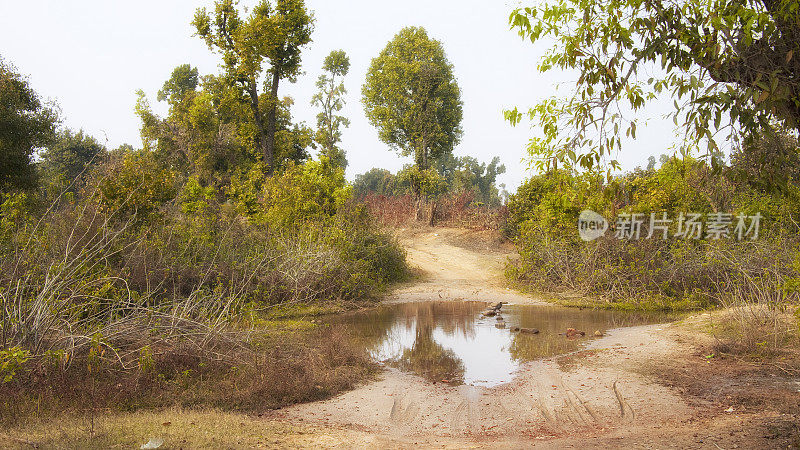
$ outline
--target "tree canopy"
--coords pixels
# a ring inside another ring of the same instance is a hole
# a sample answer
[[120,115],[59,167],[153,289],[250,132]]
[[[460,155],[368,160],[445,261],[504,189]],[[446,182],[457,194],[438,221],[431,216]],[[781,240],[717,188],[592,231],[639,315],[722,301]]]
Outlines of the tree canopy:
[[54,108],[42,102],[39,96],[30,86],[27,80],[12,67],[0,59],[0,189],[34,188],[36,181],[36,174],[32,159],[36,150],[43,147],[52,140],[58,119]]
[[402,156],[413,155],[418,171],[423,172],[430,167],[430,159],[451,152],[462,136],[462,104],[459,87],[453,73],[453,65],[448,61],[442,43],[429,37],[425,29],[420,27],[408,27],[400,31],[371,63],[362,92],[362,101],[370,123],[378,128],[380,139],[399,151]]
[[[309,14],[303,0],[276,0],[274,4],[266,0],[260,1],[245,18],[241,16],[233,0],[217,0],[213,14],[202,8],[197,10],[193,22],[197,35],[203,39],[211,50],[220,53],[226,82],[238,88],[248,98],[259,147],[268,172],[275,169],[275,148],[279,103],[278,93],[280,81],[284,79],[294,81],[300,72],[302,48],[310,42],[313,29],[313,16]],[[262,77],[266,77],[265,92],[259,93]]]
[[[524,38],[534,42],[550,37],[556,42],[540,63],[541,72],[557,68],[577,71],[579,75],[571,95],[547,100],[530,109],[528,115],[543,133],[532,140],[529,149],[537,165],[542,168],[554,160],[588,169],[605,162],[618,167],[613,155],[622,145],[622,135],[636,138],[637,122],[636,113],[661,94],[670,95],[674,101],[673,117],[676,125],[685,129],[684,151],[688,152],[705,144],[709,156],[718,151],[720,142],[725,139],[746,144],[760,133],[782,127],[797,130],[800,122],[800,6],[796,0],[688,0],[680,2],[661,0],[614,0],[607,2],[588,0],[564,0],[515,10],[510,17],[510,25]],[[518,123],[524,115],[516,109],[505,114],[512,123]]]
[[349,56],[342,50],[333,50],[325,59],[323,63],[323,74],[319,76],[316,86],[319,90],[312,98],[312,105],[320,107],[322,111],[317,115],[317,127],[316,140],[322,147],[321,154],[327,157],[337,166],[343,168],[347,168],[347,161],[344,151],[337,146],[341,139],[341,128],[350,126],[350,121],[345,117],[337,114],[344,106],[345,102],[344,97],[347,91],[340,79],[348,74],[350,66]]
[[102,155],[107,151],[95,138],[86,134],[81,130],[76,133],[69,129],[59,130],[52,143],[41,154],[41,169],[50,181],[57,184],[70,184],[81,176],[87,167],[100,163]]

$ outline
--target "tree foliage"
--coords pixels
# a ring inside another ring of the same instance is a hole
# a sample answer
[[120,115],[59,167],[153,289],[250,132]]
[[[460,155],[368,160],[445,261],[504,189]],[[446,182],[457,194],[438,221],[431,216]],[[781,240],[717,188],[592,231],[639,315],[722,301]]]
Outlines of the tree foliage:
[[12,66],[0,59],[0,189],[4,190],[35,187],[36,175],[32,159],[36,150],[50,143],[54,135],[57,118],[56,112],[53,107],[42,102],[39,96],[30,86],[27,80]]
[[449,187],[448,191],[455,192],[472,191],[475,195],[475,201],[496,206],[502,203],[499,190],[496,184],[497,176],[506,172],[505,165],[501,164],[499,157],[494,157],[488,164],[479,162],[476,158],[469,156],[456,157],[451,154],[446,154],[434,161],[433,166],[444,178],[446,183]]
[[438,41],[430,38],[424,28],[410,26],[400,31],[371,63],[362,92],[362,99],[368,119],[372,125],[378,128],[380,139],[399,151],[402,156],[413,155],[418,169],[422,172],[430,167],[430,159],[439,157],[445,153],[450,153],[461,138],[462,104],[459,87],[453,73],[453,67],[446,57],[442,44]]
[[[192,80],[197,69],[178,66],[159,93],[172,92],[168,95],[160,95],[169,105],[168,115],[162,118],[154,114],[142,92],[136,108],[142,122],[142,135],[146,148],[153,151],[161,162],[177,170],[185,176],[196,176],[202,185],[227,185],[233,172],[246,169],[253,164],[263,160],[258,144],[258,133],[251,119],[249,101],[243,92],[227,83],[224,77],[210,75],[199,77],[201,83],[195,84]],[[302,124],[293,124],[290,111],[292,100],[286,97],[277,104],[273,167],[279,169],[288,161],[299,163],[309,158],[308,148],[313,146],[313,130]],[[192,74],[187,81],[186,73]]]
[[399,196],[416,193],[415,189],[424,196],[435,196],[471,192],[475,202],[497,207],[502,204],[503,199],[496,183],[497,176],[506,172],[505,166],[501,164],[499,157],[494,157],[490,163],[482,163],[470,156],[456,157],[448,153],[433,161],[431,168],[421,172],[416,165],[407,165],[396,174],[384,169],[374,168],[362,174],[357,175],[353,184],[354,194],[358,197],[363,197],[368,195]]
[[195,91],[199,83],[199,73],[197,68],[193,67],[189,64],[183,64],[175,68],[172,73],[170,79],[166,82],[158,93],[157,100],[162,101],[170,100],[170,103],[178,103],[182,101],[185,95],[189,92]]
[[321,155],[328,157],[334,165],[344,168],[348,167],[345,152],[337,146],[341,139],[341,128],[350,126],[350,122],[347,118],[338,114],[344,106],[345,102],[344,97],[347,91],[340,79],[348,74],[350,66],[350,59],[343,50],[334,50],[326,57],[323,64],[323,74],[319,76],[316,85],[319,91],[312,98],[312,105],[320,107],[322,111],[317,116],[317,131],[315,137],[316,141],[322,146]]
[[[197,10],[193,22],[197,35],[203,39],[211,50],[220,53],[224,72],[224,81],[240,90],[248,99],[256,134],[257,143],[262,152],[262,157],[268,171],[274,170],[276,133],[277,129],[279,101],[278,93],[280,81],[284,79],[294,81],[300,72],[302,48],[310,42],[313,28],[313,17],[307,11],[303,0],[276,0],[274,4],[266,0],[260,1],[245,18],[241,16],[234,0],[217,0],[212,14],[203,8]],[[265,92],[260,92],[261,79],[266,77]]]
[[94,137],[84,134],[83,129],[76,133],[69,129],[65,129],[58,132],[53,142],[41,154],[41,171],[52,184],[59,185],[67,185],[78,179],[83,174],[85,178],[87,168],[102,162],[102,156],[106,153],[106,149]]
[[[605,162],[616,168],[613,154],[621,147],[623,135],[636,138],[637,122],[636,113],[662,94],[670,95],[674,101],[673,117],[676,125],[685,128],[684,151],[688,152],[705,143],[709,156],[717,151],[721,139],[749,139],[777,124],[796,129],[800,123],[800,6],[796,0],[689,0],[678,2],[662,0],[613,0],[605,3],[588,0],[561,0],[515,10],[510,17],[511,26],[524,38],[534,42],[551,37],[556,43],[540,62],[539,70],[546,71],[555,68],[578,71],[579,76],[572,94],[562,99],[549,99],[530,109],[528,115],[543,133],[532,140],[529,149],[537,166],[545,167],[554,160],[588,169]],[[516,109],[505,114],[512,123],[518,123],[524,116]]]

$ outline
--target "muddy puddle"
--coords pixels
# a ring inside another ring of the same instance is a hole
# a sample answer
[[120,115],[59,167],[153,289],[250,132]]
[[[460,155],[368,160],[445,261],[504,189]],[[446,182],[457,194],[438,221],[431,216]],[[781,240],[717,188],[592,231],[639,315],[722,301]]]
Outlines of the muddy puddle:
[[[348,314],[331,319],[330,323],[342,325],[364,345],[376,360],[423,377],[431,381],[491,387],[511,381],[520,365],[528,361],[577,351],[593,339],[596,331],[605,334],[619,328],[671,321],[666,315],[607,311],[583,310],[550,306],[504,305],[499,317],[483,317],[488,304],[481,302],[422,302],[388,305],[369,311]],[[568,338],[562,335],[569,327],[586,333],[585,337]],[[530,334],[513,331],[516,327],[539,330],[539,334]]]

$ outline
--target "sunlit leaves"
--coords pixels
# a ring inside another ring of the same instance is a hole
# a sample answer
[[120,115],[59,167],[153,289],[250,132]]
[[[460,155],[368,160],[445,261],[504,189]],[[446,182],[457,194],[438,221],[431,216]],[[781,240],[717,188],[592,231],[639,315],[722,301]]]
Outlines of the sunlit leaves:
[[[546,39],[554,44],[539,63],[539,70],[565,69],[578,71],[578,78],[572,93],[565,98],[549,99],[530,109],[529,116],[540,132],[529,147],[535,166],[545,167],[557,162],[589,169],[602,161],[614,166],[614,160],[608,158],[622,146],[621,136],[636,138],[638,112],[661,95],[670,95],[674,100],[673,120],[684,132],[684,151],[698,148],[704,141],[709,154],[719,151],[721,141],[749,138],[777,123],[797,129],[800,117],[800,66],[792,58],[800,43],[800,25],[796,0],[778,0],[767,2],[724,0],[691,0],[675,3],[658,0],[613,0],[607,3],[584,0],[560,0],[533,7],[515,9],[508,22],[521,36],[534,42]],[[506,119],[516,125],[522,117],[518,110],[506,111]]]

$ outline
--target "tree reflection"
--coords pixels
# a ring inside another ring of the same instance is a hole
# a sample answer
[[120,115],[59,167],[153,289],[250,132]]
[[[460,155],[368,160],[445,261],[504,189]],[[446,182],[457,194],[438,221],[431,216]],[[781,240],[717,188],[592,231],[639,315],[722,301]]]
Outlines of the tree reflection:
[[416,305],[416,322],[415,339],[411,348],[405,349],[400,357],[393,361],[395,365],[404,370],[410,371],[433,382],[446,380],[452,384],[463,384],[465,371],[464,364],[453,351],[444,348],[434,340],[433,333],[438,321],[443,330],[447,330],[451,333],[461,330],[466,333],[467,325],[472,323],[460,314],[451,314],[437,315],[437,304],[429,304],[425,305]]

